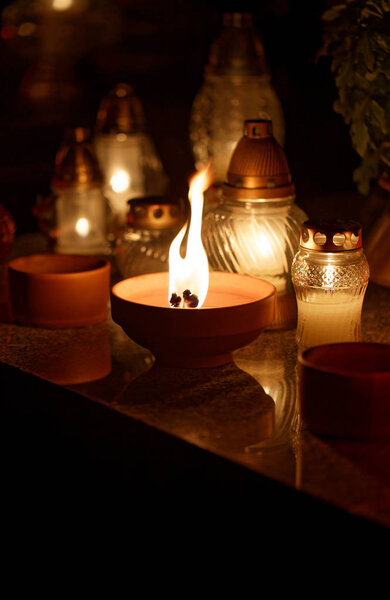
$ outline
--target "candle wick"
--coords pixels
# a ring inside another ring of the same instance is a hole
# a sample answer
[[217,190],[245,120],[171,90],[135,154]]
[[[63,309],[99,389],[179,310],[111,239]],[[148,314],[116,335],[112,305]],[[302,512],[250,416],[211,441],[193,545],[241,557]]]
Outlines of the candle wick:
[[[199,299],[196,294],[192,294],[190,289],[184,290],[182,295],[183,297],[183,307],[185,308],[189,307],[190,308],[196,308],[199,303]],[[182,298],[176,293],[171,293],[170,303],[172,307],[179,307],[182,302]]]

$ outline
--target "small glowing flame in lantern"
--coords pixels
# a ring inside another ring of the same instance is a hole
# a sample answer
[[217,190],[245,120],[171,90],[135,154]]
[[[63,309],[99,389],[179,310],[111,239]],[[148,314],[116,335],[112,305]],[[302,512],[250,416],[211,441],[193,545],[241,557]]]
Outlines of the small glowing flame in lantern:
[[207,256],[201,240],[202,217],[203,207],[203,193],[209,186],[211,182],[208,167],[195,175],[190,182],[189,197],[191,209],[191,216],[185,258],[180,255],[180,248],[187,229],[186,223],[171,243],[169,254],[169,289],[168,302],[173,294],[177,294],[182,297],[183,291],[188,290],[197,296],[199,301],[196,308],[200,308],[204,302],[207,295],[209,283],[209,269]]
[[110,185],[114,192],[120,193],[125,191],[129,188],[130,182],[130,176],[126,171],[122,170],[118,170],[113,175],[110,180]]
[[59,10],[60,11],[69,9],[73,4],[73,0],[53,0],[52,4],[52,8],[55,10]]
[[324,283],[324,287],[328,287],[333,288],[335,284],[336,280],[336,274],[335,269],[332,265],[328,265],[323,268],[323,276],[322,278]]
[[85,218],[80,218],[76,223],[76,224],[75,228],[77,233],[82,237],[86,237],[88,235],[90,228],[89,221]]

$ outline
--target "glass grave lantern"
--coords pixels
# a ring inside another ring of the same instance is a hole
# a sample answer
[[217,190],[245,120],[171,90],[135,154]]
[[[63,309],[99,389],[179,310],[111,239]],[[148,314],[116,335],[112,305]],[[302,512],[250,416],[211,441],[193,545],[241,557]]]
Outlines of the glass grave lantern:
[[153,196],[132,199],[128,203],[127,227],[116,241],[116,264],[121,275],[126,278],[147,273],[166,272],[169,268],[169,246],[185,221],[185,210],[184,203],[174,202],[165,197]]
[[56,230],[55,241],[55,251],[59,253],[90,254],[109,254],[110,250],[107,235],[108,204],[102,190],[102,177],[94,150],[90,128],[76,127],[66,131],[63,141],[56,155],[54,175],[52,181]]
[[369,267],[362,245],[362,227],[358,222],[351,220],[340,220],[319,219],[304,221],[301,230],[300,246],[292,264],[292,279],[296,294],[298,309],[297,342],[300,350],[316,345],[340,342],[358,342],[361,338],[361,318],[362,306],[370,274]]
[[209,61],[205,68],[203,82],[193,102],[190,120],[190,137],[196,168],[199,170],[211,162],[214,183],[213,188],[214,193],[208,193],[209,204],[213,203],[212,195],[219,197],[220,187],[224,181],[231,155],[242,134],[242,124],[246,119],[265,117],[272,119],[275,137],[280,144],[284,145],[285,127],[283,113],[279,99],[272,85],[269,71],[266,62],[264,50],[260,37],[255,33],[251,13],[224,13],[221,31],[211,46]]
[[210,265],[215,270],[234,272],[258,277],[270,281],[277,289],[276,317],[271,327],[275,329],[287,329],[296,327],[297,317],[297,307],[290,272],[292,262],[299,245],[301,223],[308,217],[295,203],[295,187],[292,181],[288,163],[283,148],[272,135],[272,123],[269,119],[245,120],[244,134],[232,155],[227,175],[227,179],[222,188],[222,201],[205,215],[203,223],[203,238]]
[[111,210],[112,228],[117,231],[126,227],[128,207],[127,200],[144,196],[155,196],[164,195],[168,184],[168,179],[156,150],[155,145],[148,131],[143,107],[139,99],[135,94],[132,86],[124,83],[118,83],[101,102],[98,111],[95,132],[94,144],[100,167],[104,177],[104,192],[109,201]]

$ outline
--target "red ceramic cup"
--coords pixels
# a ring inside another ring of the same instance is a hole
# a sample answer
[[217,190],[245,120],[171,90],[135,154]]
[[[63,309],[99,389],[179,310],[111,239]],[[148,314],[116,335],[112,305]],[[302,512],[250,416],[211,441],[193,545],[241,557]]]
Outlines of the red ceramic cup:
[[390,345],[378,343],[360,342],[344,342],[317,346],[305,350],[298,359],[299,389],[300,408],[304,426],[315,433],[344,439],[369,440],[390,439]]

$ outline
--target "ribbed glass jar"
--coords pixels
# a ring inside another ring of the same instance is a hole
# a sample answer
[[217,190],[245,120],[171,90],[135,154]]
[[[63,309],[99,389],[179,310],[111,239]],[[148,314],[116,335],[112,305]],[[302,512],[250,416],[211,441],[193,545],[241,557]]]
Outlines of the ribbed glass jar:
[[169,257],[169,247],[177,231],[165,230],[142,230],[130,228],[123,233],[116,243],[116,263],[121,275],[125,278],[148,273],[165,272],[169,271],[168,255]]
[[281,329],[295,327],[297,316],[296,302],[290,274],[291,264],[299,245],[300,225],[307,218],[305,214],[294,202],[294,197],[289,197],[264,200],[248,200],[224,198],[221,204],[208,212],[204,219],[202,235],[210,266],[214,270],[226,271],[249,275],[264,279],[275,285],[277,292],[277,308],[275,321],[270,328]]
[[[294,259],[291,271],[292,279],[296,294],[298,309],[297,340],[300,349],[322,344],[340,342],[355,342],[361,340],[361,316],[363,301],[369,278],[369,266],[361,244],[361,227],[357,224],[352,229],[348,228],[350,233],[348,247],[344,251],[342,242],[348,232],[342,224],[337,231],[330,232],[333,237],[339,236],[339,245],[332,249],[325,245],[324,250],[305,247],[304,235],[307,230],[304,223],[302,230],[301,246]],[[317,229],[325,236],[330,233],[322,226]]]
[[148,273],[165,272],[169,270],[169,247],[184,221],[184,208],[180,205],[157,196],[151,196],[134,199],[128,202],[128,220],[127,227],[117,239],[115,252],[116,260],[116,265],[121,275],[125,278]]

